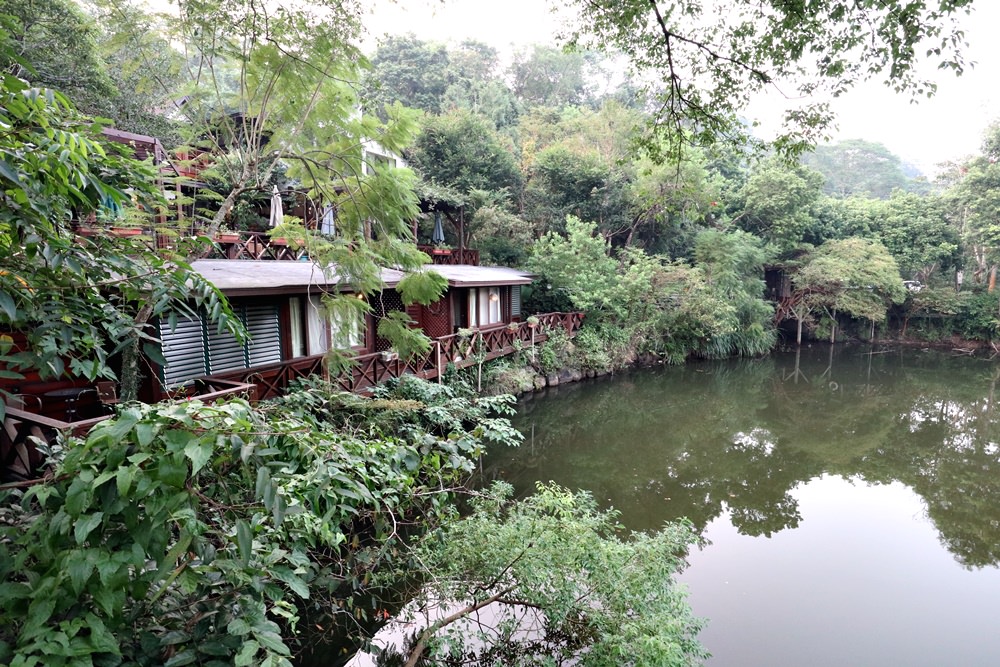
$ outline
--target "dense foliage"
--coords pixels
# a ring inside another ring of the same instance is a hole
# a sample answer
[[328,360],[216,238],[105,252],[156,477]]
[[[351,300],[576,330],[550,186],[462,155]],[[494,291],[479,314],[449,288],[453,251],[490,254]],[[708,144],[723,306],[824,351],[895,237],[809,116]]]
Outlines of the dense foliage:
[[256,409],[241,400],[213,406],[191,401],[167,405],[131,407],[91,431],[85,439],[64,441],[54,455],[49,477],[24,491],[7,491],[0,513],[0,658],[10,665],[289,665],[299,614],[308,606],[322,615],[366,615],[354,605],[376,566],[402,559],[403,536],[414,526],[434,525],[434,517],[448,506],[450,490],[467,478],[486,441],[515,444],[520,436],[496,416],[510,412],[510,398],[464,399],[450,390],[414,380],[381,391],[380,398],[367,400],[334,392],[317,381],[275,404]]
[[[0,278],[0,356],[3,377],[11,379],[31,369],[45,379],[72,376],[90,379],[115,376],[109,359],[118,352],[136,358],[140,346],[156,340],[147,325],[150,319],[171,309],[189,312],[202,306],[237,329],[221,296],[210,283],[192,271],[184,259],[198,244],[184,241],[175,250],[150,248],[144,241],[100,237],[91,241],[75,238],[71,227],[88,214],[102,214],[125,207],[138,216],[147,215],[161,206],[154,173],[149,166],[122,155],[101,140],[100,125],[74,111],[68,100],[58,92],[37,88],[7,73],[0,80],[0,116],[5,130],[0,133],[0,254],[4,258]],[[137,383],[125,363],[124,394],[134,397]],[[24,341],[11,338],[13,331],[23,333]]]
[[[225,301],[186,267],[184,256],[108,239],[78,244],[69,233],[75,217],[125,206],[135,216],[156,211],[156,174],[99,143],[93,122],[75,112],[60,88],[93,113],[107,112],[120,128],[170,133],[191,160],[205,150],[214,156],[196,216],[210,234],[246,215],[277,186],[291,202],[309,200],[336,214],[337,236],[316,234],[291,215],[274,232],[305,240],[310,256],[368,295],[380,290],[382,265],[411,272],[399,285],[406,302],[431,303],[443,290],[442,277],[418,269],[427,258],[409,242],[414,218],[424,241],[441,215],[448,242],[473,244],[490,261],[524,263],[540,276],[525,300],[526,309],[587,311],[586,327],[574,341],[557,333],[520,354],[544,374],[574,365],[593,371],[614,369],[647,354],[677,363],[691,356],[761,355],[773,347],[786,320],[816,336],[858,319],[874,325],[892,315],[923,336],[998,337],[997,294],[1000,128],[989,130],[982,150],[936,189],[909,177],[882,146],[844,142],[802,163],[788,160],[831,121],[823,101],[791,111],[774,155],[749,157],[763,147],[737,115],[750,94],[791,79],[810,100],[822,89],[839,94],[863,78],[885,75],[895,88],[923,95],[934,87],[917,76],[920,54],[958,72],[964,67],[955,17],[971,0],[940,3],[735,1],[712,22],[697,2],[579,2],[585,29],[572,42],[622,51],[641,76],[613,86],[602,54],[539,46],[519,53],[505,70],[494,49],[474,42],[452,48],[407,37],[387,40],[368,64],[356,44],[361,33],[360,2],[181,1],[168,19],[116,1],[86,5],[98,21],[67,0],[7,3],[12,41],[4,41],[0,120],[0,254],[0,326],[26,332],[26,345],[0,337],[4,376],[30,367],[45,376],[107,377],[110,355],[153,341],[146,325],[157,314],[205,305],[226,325]],[[692,664],[704,655],[694,640],[699,626],[671,581],[692,538],[684,524],[626,539],[590,496],[545,486],[527,502],[509,503],[502,487],[483,497],[465,521],[453,515],[450,492],[462,485],[486,443],[515,443],[508,397],[478,399],[454,388],[407,379],[376,390],[373,400],[346,396],[315,380],[270,406],[181,404],[129,407],[82,438],[60,441],[44,481],[5,492],[0,512],[0,661],[14,665],[289,665],[302,615],[362,618],[373,571],[398,566],[427,580],[423,594],[475,611],[490,601],[528,607],[545,620],[545,636],[513,641],[516,624],[502,622],[486,646],[468,646],[461,623],[433,621],[414,638],[410,662],[430,654],[445,663],[470,657],[551,665],[559,656],[586,664]],[[378,325],[404,355],[427,344],[401,312]],[[365,300],[331,298],[328,307],[341,319],[367,311]],[[366,147],[408,156],[414,169],[389,167]],[[403,536],[438,526],[409,551]]]
[[420,619],[408,647],[406,665],[516,664],[538,666],[567,663],[598,667],[617,665],[668,665],[677,667],[700,664],[707,654],[695,639],[703,621],[692,616],[683,591],[674,581],[688,547],[698,541],[687,523],[675,523],[653,534],[638,533],[622,539],[614,511],[601,511],[590,494],[571,492],[553,485],[539,485],[535,494],[520,502],[510,502],[511,487],[499,482],[475,502],[469,517],[450,523],[443,532],[426,536],[417,547],[417,556],[431,574],[417,598],[409,603],[402,619]]

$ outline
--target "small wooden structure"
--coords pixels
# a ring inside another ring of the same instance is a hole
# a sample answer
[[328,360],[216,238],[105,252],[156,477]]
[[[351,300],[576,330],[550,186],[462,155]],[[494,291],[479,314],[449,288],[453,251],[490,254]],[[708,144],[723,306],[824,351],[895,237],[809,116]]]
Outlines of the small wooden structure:
[[[46,415],[41,412],[7,406],[0,434],[0,484],[15,484],[36,477],[44,458],[36,443],[53,443],[59,435],[83,435],[95,425],[111,417],[107,411],[97,416],[85,416],[81,413],[72,413],[61,419]],[[256,400],[257,388],[254,384],[216,379],[204,379],[192,384],[185,395],[207,402],[238,396]],[[79,387],[79,395],[99,395],[96,387]]]
[[[348,352],[356,361],[352,376],[337,380],[349,391],[361,390],[387,378],[409,373],[426,378],[438,377],[449,364],[464,364],[471,355],[460,351],[463,338],[475,346],[477,353],[493,358],[513,352],[515,339],[524,344],[543,341],[547,330],[559,326],[573,336],[582,321],[582,313],[542,315],[536,328],[522,322],[520,287],[531,282],[532,275],[511,268],[462,265],[438,265],[431,267],[447,279],[448,287],[443,297],[433,304],[405,306],[395,288],[405,274],[394,270],[383,270],[383,291],[370,299],[371,314],[359,329],[339,323],[326,314],[321,298],[328,292],[352,293],[349,286],[340,284],[340,277],[308,261],[288,262],[221,260],[197,260],[192,266],[224,293],[250,333],[251,340],[243,344],[211,327],[206,318],[179,318],[175,329],[160,328],[166,367],[157,367],[158,381],[148,386],[143,400],[160,401],[176,387],[197,378],[219,378],[259,384],[261,399],[279,395],[294,379],[322,372],[324,358],[332,347]],[[396,311],[406,312],[413,324],[433,340],[432,352],[423,359],[397,360],[389,342],[376,334],[377,319]]]

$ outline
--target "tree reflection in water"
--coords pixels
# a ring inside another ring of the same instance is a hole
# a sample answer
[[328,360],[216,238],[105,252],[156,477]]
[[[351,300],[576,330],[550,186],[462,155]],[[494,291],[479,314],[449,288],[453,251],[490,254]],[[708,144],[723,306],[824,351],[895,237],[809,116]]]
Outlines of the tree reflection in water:
[[526,494],[538,479],[592,491],[596,497],[621,510],[623,522],[631,529],[653,529],[672,519],[686,516],[701,530],[724,512],[744,535],[765,536],[800,525],[801,517],[793,492],[796,487],[824,474],[875,483],[903,482],[921,496],[944,545],[965,568],[1000,564],[1000,444],[997,440],[997,388],[1000,372],[992,361],[929,351],[821,345],[754,360],[708,362],[630,372],[615,378],[562,387],[525,399],[515,423],[527,436],[520,449],[491,453],[484,474],[509,480]]

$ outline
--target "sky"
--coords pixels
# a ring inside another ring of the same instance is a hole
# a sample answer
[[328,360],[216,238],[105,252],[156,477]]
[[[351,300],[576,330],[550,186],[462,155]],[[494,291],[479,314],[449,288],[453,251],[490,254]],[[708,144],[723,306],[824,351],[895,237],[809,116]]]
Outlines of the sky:
[[[877,82],[866,83],[835,102],[837,125],[833,139],[863,139],[882,143],[906,162],[918,167],[927,175],[933,175],[939,163],[960,159],[978,151],[983,131],[1000,113],[1000,87],[997,83],[1000,66],[1000,41],[995,33],[1000,21],[1000,3],[995,0],[977,0],[971,17],[964,21],[968,43],[967,60],[978,63],[959,78],[945,71],[936,76],[938,91],[934,98],[912,105],[908,97],[896,95]],[[509,56],[514,50],[534,43],[555,44],[560,22],[549,10],[556,2],[541,0],[506,0],[502,3],[483,0],[376,0],[366,22],[370,35],[370,48],[378,36],[411,32],[423,40],[459,43],[468,38],[488,43]],[[769,115],[764,106],[762,115]]]

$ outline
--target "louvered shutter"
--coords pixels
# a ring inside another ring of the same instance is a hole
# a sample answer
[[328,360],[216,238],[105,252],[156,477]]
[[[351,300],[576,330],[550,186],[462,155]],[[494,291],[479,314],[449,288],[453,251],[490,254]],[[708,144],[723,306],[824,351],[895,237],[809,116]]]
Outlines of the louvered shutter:
[[207,374],[204,334],[201,318],[178,317],[176,328],[172,330],[166,322],[161,322],[160,338],[162,342],[161,349],[167,364],[163,369],[165,386],[173,386]]
[[279,319],[277,306],[273,304],[266,305],[246,305],[245,320],[247,330],[250,336],[247,346],[249,367],[253,367],[266,364],[281,362],[281,343]]
[[238,342],[235,336],[225,330],[220,333],[210,323],[208,337],[209,365],[211,373],[217,373],[227,370],[246,368],[245,349],[244,345]]
[[520,317],[521,313],[521,285],[511,286],[511,315],[513,318]]

